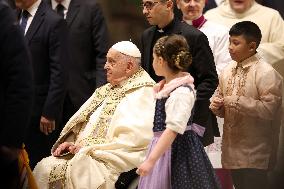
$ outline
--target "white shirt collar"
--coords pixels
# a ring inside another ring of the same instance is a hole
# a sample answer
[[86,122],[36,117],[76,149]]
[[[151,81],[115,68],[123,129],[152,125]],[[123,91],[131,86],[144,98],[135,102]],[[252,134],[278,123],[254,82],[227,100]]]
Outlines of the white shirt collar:
[[187,24],[192,25],[192,20],[184,20]]
[[[71,0],[63,0],[61,3],[66,10],[68,10]],[[55,10],[57,6],[59,3],[54,0],[51,0],[52,9]]]
[[41,0],[37,0],[32,6],[27,9],[27,10],[32,17],[34,17],[39,6],[41,2]]

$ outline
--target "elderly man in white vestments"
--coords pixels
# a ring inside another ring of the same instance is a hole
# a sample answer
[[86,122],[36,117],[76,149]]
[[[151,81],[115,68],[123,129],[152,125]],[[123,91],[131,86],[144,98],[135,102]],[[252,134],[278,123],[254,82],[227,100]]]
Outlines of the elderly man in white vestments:
[[140,66],[140,59],[141,55],[139,49],[132,43],[128,41],[122,41],[113,45],[108,52],[105,67],[107,74],[107,79],[109,83],[97,89],[94,93],[70,119],[62,131],[59,138],[52,148],[52,156],[46,158],[39,162],[33,171],[38,185],[41,189],[54,188],[59,188],[76,189],[81,188],[98,189],[107,189],[114,188],[114,185],[120,173],[128,171],[138,166],[144,159],[145,151],[152,136],[152,128],[154,113],[154,101],[152,89],[154,82],[150,77]]

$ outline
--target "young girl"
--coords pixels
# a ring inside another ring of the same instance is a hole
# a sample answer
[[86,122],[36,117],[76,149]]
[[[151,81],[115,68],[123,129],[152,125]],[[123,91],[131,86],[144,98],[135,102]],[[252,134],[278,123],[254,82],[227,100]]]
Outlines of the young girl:
[[190,64],[192,59],[187,42],[184,37],[177,35],[161,37],[154,46],[153,51],[153,67],[157,76],[162,76],[165,78],[154,87],[156,103],[154,122],[154,136],[149,146],[149,151],[146,159],[136,171],[141,176],[139,182],[138,189],[169,189],[173,188],[182,189],[211,189],[220,188],[212,167],[197,134],[202,129],[192,126],[190,118],[195,99],[193,79],[189,73],[183,72]]

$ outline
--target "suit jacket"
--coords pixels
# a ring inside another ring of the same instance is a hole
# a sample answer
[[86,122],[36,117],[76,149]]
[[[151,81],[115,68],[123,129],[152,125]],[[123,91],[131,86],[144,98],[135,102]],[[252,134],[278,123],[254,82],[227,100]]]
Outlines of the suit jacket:
[[[96,0],[71,0],[66,17],[69,31],[69,46],[71,61],[68,65],[70,81],[68,87],[68,93],[72,102],[77,109],[92,95],[96,88],[106,83],[106,76],[104,68],[104,65],[106,61],[106,54],[109,48],[108,41],[108,33],[106,23],[101,9]],[[51,6],[51,1],[47,0],[49,5]]]
[[[192,63],[188,69],[188,72],[193,76],[194,80],[194,84],[197,91],[197,97],[192,115],[193,122],[206,128],[205,134],[202,140],[204,145],[207,145],[213,142],[213,136],[219,136],[219,132],[217,124],[216,118],[213,114],[209,108],[209,100],[217,87],[218,83],[218,78],[214,62],[214,58],[211,50],[206,36],[201,32],[195,28],[187,24],[174,19],[171,24],[171,27],[166,31],[164,35],[174,34],[178,34],[182,35],[187,39],[193,59]],[[149,73],[152,66],[152,49],[154,45],[153,39],[157,28],[156,26],[152,26],[143,32],[142,37],[142,67]],[[151,75],[152,78],[157,76]]]
[[12,9],[15,9],[17,7],[15,5],[15,1],[13,0],[5,0]]
[[0,27],[1,25],[0,34],[0,118],[1,122],[0,131],[0,146],[4,145],[7,146],[20,148],[23,143],[31,112],[33,88],[32,75],[32,68],[29,56],[28,55],[28,50],[21,30],[16,21],[16,16],[10,8],[0,0]]
[[67,30],[65,21],[48,7],[44,2],[41,2],[35,15],[25,35],[32,57],[32,63],[34,72],[35,92],[35,99],[33,111],[33,116],[38,117],[42,115],[48,118],[57,120],[60,119],[62,112],[62,108],[66,90],[66,80],[64,70],[64,63],[67,59],[66,51],[63,50],[66,44],[65,38]]

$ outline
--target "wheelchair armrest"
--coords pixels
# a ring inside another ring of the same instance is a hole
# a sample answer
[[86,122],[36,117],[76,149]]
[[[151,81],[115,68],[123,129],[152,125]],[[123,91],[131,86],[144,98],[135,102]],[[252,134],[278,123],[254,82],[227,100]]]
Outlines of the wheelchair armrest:
[[136,169],[137,168],[133,169],[127,172],[122,173],[118,178],[117,182],[115,184],[115,188],[118,189],[127,189],[132,182],[133,181],[138,177],[138,174],[136,173]]

